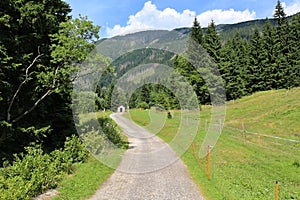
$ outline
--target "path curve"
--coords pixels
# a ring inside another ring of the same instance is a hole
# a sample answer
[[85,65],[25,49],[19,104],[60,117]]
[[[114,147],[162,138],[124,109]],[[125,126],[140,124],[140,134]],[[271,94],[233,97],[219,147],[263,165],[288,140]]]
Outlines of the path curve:
[[115,172],[111,176],[96,192],[89,200],[138,200],[161,200],[172,200],[176,199],[185,200],[201,200],[205,199],[202,197],[198,188],[191,178],[184,163],[180,160],[172,149],[158,137],[118,114],[112,114],[111,117],[123,130],[127,134],[130,147],[125,153],[119,166]]

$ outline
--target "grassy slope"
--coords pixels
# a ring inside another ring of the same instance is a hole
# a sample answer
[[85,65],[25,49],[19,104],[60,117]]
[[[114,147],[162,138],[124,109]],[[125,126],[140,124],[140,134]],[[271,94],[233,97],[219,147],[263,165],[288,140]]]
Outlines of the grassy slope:
[[[205,127],[210,118],[210,108],[204,108],[201,114],[201,125],[194,141],[195,151],[193,152],[191,147],[182,155],[182,159],[187,165],[191,175],[199,186],[207,199],[275,199],[275,181],[279,181],[279,199],[300,199],[300,143],[291,142],[286,140],[252,134],[253,133],[258,133],[285,138],[300,140],[300,125],[299,121],[300,113],[300,88],[296,88],[291,90],[284,90],[260,92],[237,101],[228,102],[226,120],[222,134],[213,152],[213,179],[208,182],[206,174],[206,158],[200,159],[197,155],[205,134]],[[179,113],[175,112],[173,119],[167,121],[164,127],[158,135],[167,142],[171,141],[175,134],[179,123]],[[141,111],[131,110],[131,118],[141,125],[145,125],[149,124],[148,111]],[[246,130],[246,145],[242,136],[242,124],[243,122]]]

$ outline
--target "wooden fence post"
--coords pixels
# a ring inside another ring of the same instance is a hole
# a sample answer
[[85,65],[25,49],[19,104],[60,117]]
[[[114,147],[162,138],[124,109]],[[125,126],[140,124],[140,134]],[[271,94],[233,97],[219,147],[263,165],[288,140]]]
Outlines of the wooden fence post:
[[211,171],[210,166],[211,168],[210,163],[210,155],[211,157],[210,152],[210,146],[208,146],[207,162],[207,172],[208,180],[212,179],[211,178]]
[[193,140],[193,136],[191,134],[190,136],[190,140],[192,147],[192,152],[195,157],[195,145]]
[[244,144],[245,146],[246,144],[246,136],[244,123],[243,121],[242,126],[242,133]]
[[278,200],[279,198],[279,193],[278,189],[279,189],[278,181],[276,181],[276,189],[275,194],[276,192],[275,196],[276,195],[275,199]]

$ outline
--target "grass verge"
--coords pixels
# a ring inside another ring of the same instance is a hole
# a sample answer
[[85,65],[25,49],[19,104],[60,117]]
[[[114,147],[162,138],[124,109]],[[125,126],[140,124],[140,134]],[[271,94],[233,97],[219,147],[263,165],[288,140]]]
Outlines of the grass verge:
[[98,188],[99,188],[101,184],[105,182],[110,175],[114,172],[114,169],[110,168],[103,164],[99,161],[92,157],[90,157],[86,163],[79,164],[76,166],[77,170],[73,175],[63,180],[58,190],[59,192],[59,196],[53,198],[53,200],[83,200],[93,195]]
[[[91,154],[87,162],[75,165],[76,171],[72,176],[68,177],[62,181],[59,187],[58,192],[59,190],[59,195],[53,198],[53,200],[82,200],[86,199],[94,194],[99,187],[104,183],[115,170],[114,168],[109,167],[95,158]],[[95,119],[95,117],[100,118],[109,118],[110,112],[100,112],[96,113],[90,113],[80,117],[84,122]],[[120,136],[122,141],[122,150],[120,150],[120,154],[126,150],[128,146],[127,138],[126,136],[117,125],[115,122],[109,119],[109,123],[112,123],[114,127]],[[113,157],[109,156],[111,166],[118,166],[121,160],[120,156],[111,158]]]

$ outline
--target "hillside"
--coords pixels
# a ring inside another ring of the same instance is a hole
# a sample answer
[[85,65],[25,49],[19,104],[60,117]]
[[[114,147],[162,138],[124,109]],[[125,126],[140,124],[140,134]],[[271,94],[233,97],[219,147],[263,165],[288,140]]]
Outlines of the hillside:
[[[192,144],[186,153],[182,155],[182,159],[187,165],[192,176],[199,185],[206,198],[211,199],[274,199],[275,195],[275,182],[279,180],[279,199],[300,199],[300,179],[299,175],[300,171],[300,124],[298,123],[300,114],[300,88],[295,88],[290,90],[275,90],[263,92],[259,92],[236,101],[231,101],[227,103],[227,111],[225,124],[223,126],[222,134],[219,139],[213,150],[212,157],[212,181],[207,181],[207,162],[206,158],[199,158],[198,154],[210,120],[210,107],[206,106],[201,113],[199,131]],[[172,141],[176,135],[180,120],[180,111],[173,111],[174,118],[167,120],[164,126],[158,134],[158,135],[172,146]],[[149,111],[133,110],[130,113],[132,119],[136,121],[138,124],[146,126],[150,123],[148,115]]]
[[[243,39],[244,38],[249,39],[250,34],[252,34],[255,27],[257,27],[262,32],[262,28],[265,23],[266,19],[256,19],[254,20],[253,20],[242,22],[231,24],[217,24],[216,27],[219,33],[222,40],[226,41],[233,38],[236,32],[240,33]],[[146,39],[142,41],[149,44],[155,40],[159,38],[164,35],[168,32],[178,32],[185,36],[186,36],[191,32],[191,28],[189,27],[183,27],[181,28],[175,28],[175,29],[171,31],[163,30],[155,30],[143,31],[122,36],[115,36],[114,39],[117,40],[123,39],[124,37],[129,39],[128,40],[135,38],[133,39],[139,38],[146,38]],[[271,25],[276,25],[276,20],[272,18],[268,20],[270,20]],[[174,39],[176,38],[168,37],[170,36],[162,38],[169,41]],[[290,16],[287,17],[288,21],[291,21],[292,17],[296,15],[300,15],[299,14],[298,12],[297,14]],[[98,45],[99,44],[107,39],[106,38],[98,41]],[[202,25],[202,30],[205,32],[207,28]]]
[[[170,53],[156,50],[161,48],[166,49],[172,47],[171,49],[176,49],[176,45],[181,46],[179,47],[185,46],[188,36],[191,32],[191,28],[178,28],[171,31],[163,30],[152,30],[139,32],[115,37],[108,39],[103,39],[97,42],[98,46],[98,50],[102,55],[110,57],[113,61],[110,65],[114,67],[114,73],[109,75],[109,77],[104,77],[99,85],[108,87],[112,80],[117,79],[132,68],[148,62],[155,62],[167,64],[172,64],[170,60],[174,54],[171,55]],[[232,55],[234,58],[248,52],[238,52],[245,48],[243,42],[238,39],[245,39],[249,40],[251,34],[254,34],[254,29],[257,28],[261,33],[266,21],[265,19],[258,19],[234,24],[224,24],[216,25],[215,29],[220,37],[220,42],[224,45],[224,41],[233,40],[230,42],[237,44],[231,44],[237,49],[233,49],[238,55]],[[262,51],[260,44],[259,43],[257,48],[254,43],[253,46],[258,49],[253,49],[254,59],[257,59],[256,51]],[[230,50],[231,46],[229,46],[227,52],[220,52],[224,58],[220,60],[232,59],[223,55],[230,54]],[[270,19],[270,25],[275,27],[276,23],[276,19]],[[240,58],[242,63],[232,63],[235,65],[245,65],[242,60],[244,56]],[[287,17],[287,20],[290,21],[296,15]],[[240,33],[240,38],[235,38],[234,39],[236,33]],[[202,28],[204,35],[207,28]],[[258,62],[253,64],[249,61],[253,65],[258,65]],[[219,65],[229,65],[228,63],[222,64]],[[249,69],[252,70],[256,71],[259,69]],[[272,41],[269,45],[274,45]],[[156,49],[155,51],[150,49],[152,48]],[[287,58],[287,60],[291,60],[291,58]],[[182,52],[180,48],[179,52]],[[270,51],[268,48],[266,51]],[[154,56],[155,60],[152,60]],[[267,69],[267,66],[263,67]]]

